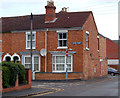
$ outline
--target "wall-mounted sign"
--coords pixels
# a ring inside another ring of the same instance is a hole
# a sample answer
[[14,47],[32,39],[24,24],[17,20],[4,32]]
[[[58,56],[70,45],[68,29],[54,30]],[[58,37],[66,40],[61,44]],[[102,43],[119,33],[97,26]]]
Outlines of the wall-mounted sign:
[[72,44],[82,44],[82,42],[72,42]]

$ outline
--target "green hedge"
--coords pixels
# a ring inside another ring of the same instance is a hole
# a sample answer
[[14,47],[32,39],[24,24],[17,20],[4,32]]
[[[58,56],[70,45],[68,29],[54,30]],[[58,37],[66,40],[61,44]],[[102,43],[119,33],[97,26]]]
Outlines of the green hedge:
[[[23,65],[18,63],[4,62],[2,63],[2,67],[6,66],[10,71],[9,84],[11,86],[15,86],[16,79],[17,77],[17,72],[18,74],[19,84],[23,84],[26,83],[25,80],[25,69]],[[3,76],[4,78],[4,73]]]
[[8,67],[4,66],[2,68],[2,74],[3,84],[3,88],[7,88],[11,86],[9,84],[10,80],[10,71]]
[[24,65],[17,63],[15,63],[16,68],[17,66],[18,72],[17,70],[18,74],[19,84],[23,84],[26,83],[25,78],[25,70]]

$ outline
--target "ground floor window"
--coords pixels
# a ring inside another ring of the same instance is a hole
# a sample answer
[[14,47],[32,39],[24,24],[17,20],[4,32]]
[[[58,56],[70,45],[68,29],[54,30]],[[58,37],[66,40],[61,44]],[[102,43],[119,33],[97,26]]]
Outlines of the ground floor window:
[[53,55],[52,62],[52,71],[55,72],[66,72],[66,68],[65,64],[66,66],[66,61],[67,60],[67,67],[68,71],[68,72],[72,72],[72,55],[69,55],[67,58],[67,59],[66,58],[66,56],[64,55]]
[[[33,69],[32,67],[33,71],[40,71],[40,56],[38,55],[33,55],[32,57]],[[26,68],[31,68],[31,56],[30,55],[27,55],[23,56],[23,64],[25,67]]]

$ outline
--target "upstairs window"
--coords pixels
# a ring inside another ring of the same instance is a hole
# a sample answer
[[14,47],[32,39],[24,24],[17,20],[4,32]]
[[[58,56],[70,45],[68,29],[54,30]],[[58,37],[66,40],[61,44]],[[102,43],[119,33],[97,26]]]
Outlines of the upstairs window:
[[99,51],[99,36],[97,36],[97,51]]
[[58,47],[67,47],[67,33],[58,33]]
[[89,33],[90,32],[86,31],[86,49],[89,50]]
[[[30,49],[31,47],[31,33],[30,32],[26,32],[26,49]],[[35,49],[36,47],[36,32],[32,32],[32,49]]]
[[58,45],[57,49],[66,49],[67,47],[67,34],[68,30],[57,30],[58,36]]

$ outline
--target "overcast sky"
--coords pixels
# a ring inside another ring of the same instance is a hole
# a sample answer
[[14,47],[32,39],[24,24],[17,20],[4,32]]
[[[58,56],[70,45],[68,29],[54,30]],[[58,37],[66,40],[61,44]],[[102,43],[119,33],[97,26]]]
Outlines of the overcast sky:
[[[68,12],[72,12],[87,11],[93,11],[93,13],[95,20],[99,33],[100,33],[109,38],[113,40],[117,40],[118,38],[118,4],[119,0],[53,0],[56,7],[56,12],[59,12],[62,8],[63,7],[69,7]],[[34,14],[45,14],[45,7],[47,4],[47,2],[48,0],[15,0],[1,0],[0,5],[0,17],[4,17],[19,16],[28,15],[32,12]]]

